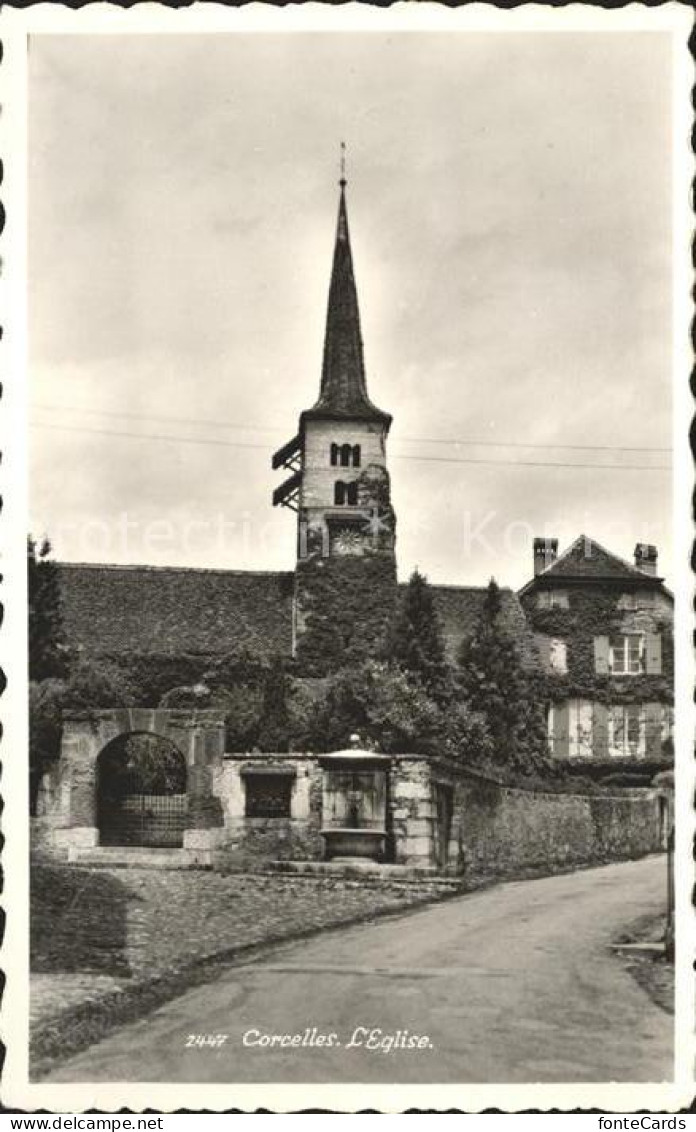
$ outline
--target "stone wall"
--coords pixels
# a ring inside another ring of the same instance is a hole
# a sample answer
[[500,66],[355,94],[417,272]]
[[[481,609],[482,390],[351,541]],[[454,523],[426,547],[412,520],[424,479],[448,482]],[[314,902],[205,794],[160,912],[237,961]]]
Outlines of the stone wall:
[[432,866],[435,862],[436,814],[432,781],[434,761],[425,757],[396,756],[392,763],[390,787],[391,832],[394,862],[398,864]]
[[[222,803],[224,826],[224,856],[231,863],[241,864],[258,860],[321,859],[323,855],[323,841],[321,837],[322,770],[316,757],[304,755],[227,755],[215,778],[213,790]],[[246,816],[245,774],[256,766],[269,770],[293,771],[289,818],[251,818]]]
[[628,790],[612,795],[553,794],[509,788],[485,779],[471,776],[458,782],[455,797],[455,822],[459,844],[458,853],[464,866],[473,870],[513,876],[518,872],[530,868],[546,869],[639,857],[662,849],[662,833],[658,800],[652,790]]

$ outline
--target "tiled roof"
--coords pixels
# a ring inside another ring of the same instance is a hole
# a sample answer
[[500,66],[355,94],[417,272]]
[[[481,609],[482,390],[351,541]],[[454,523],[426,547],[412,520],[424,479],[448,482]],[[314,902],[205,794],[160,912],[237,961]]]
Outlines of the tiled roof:
[[[463,640],[473,635],[482,616],[487,587],[463,587],[432,584],[431,589],[442,626],[448,655],[454,659]],[[507,588],[500,588],[501,606],[500,623],[517,641],[522,658],[527,665],[536,665],[537,651],[522,606],[516,593]]]
[[131,566],[112,566],[58,563],[64,622],[68,640],[91,653],[117,653],[125,651],[170,653],[223,653],[248,648],[266,655],[290,653],[292,645],[292,608],[293,574]]
[[594,540],[582,535],[550,565],[537,576],[537,580],[598,578],[605,579],[611,578],[637,580],[650,584],[661,581],[640,570],[623,559],[607,550]]
[[[68,641],[90,653],[225,653],[247,648],[265,655],[289,655],[292,647],[293,572],[254,572],[158,567],[58,563],[64,624]],[[474,633],[483,609],[486,587],[431,586],[449,654],[454,660],[461,641]],[[501,589],[501,622],[518,640],[524,659],[532,662],[537,654],[518,596],[508,589]]]

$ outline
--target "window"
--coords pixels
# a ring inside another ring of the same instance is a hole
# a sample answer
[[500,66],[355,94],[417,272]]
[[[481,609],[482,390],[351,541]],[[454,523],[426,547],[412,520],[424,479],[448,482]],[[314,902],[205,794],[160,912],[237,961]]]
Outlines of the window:
[[613,757],[642,757],[645,753],[645,732],[643,714],[640,705],[636,704],[614,705],[609,709],[608,718],[608,736],[609,754]]
[[629,592],[625,592],[620,595],[618,604],[618,608],[625,611],[635,612],[644,609],[651,609],[654,605],[655,594],[648,590],[634,590]]
[[569,599],[567,591],[547,589],[539,592],[537,599],[537,608],[569,608]]
[[252,818],[289,818],[291,814],[291,797],[293,776],[286,774],[263,773],[245,775],[245,816]]
[[609,671],[614,675],[633,675],[642,673],[644,669],[644,636],[637,634],[610,637],[609,641]]
[[356,506],[358,502],[358,485],[356,481],[348,483],[341,481],[336,481],[334,488],[334,504],[340,506],[345,505]]
[[548,737],[551,750],[555,758],[580,758],[592,756],[592,730],[593,720],[592,703],[584,700],[570,700],[551,704],[548,715]]
[[549,641],[549,660],[550,666],[555,672],[567,672],[567,649],[565,640],[557,638],[551,638]]
[[361,463],[361,447],[359,444],[353,445],[346,443],[340,445],[337,443],[332,443],[330,447],[330,460],[331,466],[351,467],[360,467]]

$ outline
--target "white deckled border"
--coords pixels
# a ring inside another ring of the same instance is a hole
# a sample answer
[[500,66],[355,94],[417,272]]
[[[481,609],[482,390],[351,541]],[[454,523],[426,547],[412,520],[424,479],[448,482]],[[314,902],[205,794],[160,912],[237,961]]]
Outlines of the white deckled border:
[[[0,69],[0,153],[5,163],[5,179],[0,191],[7,210],[7,225],[1,242],[5,271],[0,280],[0,303],[6,335],[0,346],[5,394],[0,404],[1,486],[4,504],[0,527],[3,557],[5,620],[0,633],[0,662],[10,681],[0,704],[4,730],[2,742],[6,887],[4,901],[10,915],[2,958],[8,977],[1,1028],[8,1049],[2,1098],[6,1106],[67,1112],[95,1107],[110,1113],[123,1106],[171,1111],[181,1107],[213,1109],[270,1107],[285,1112],[311,1106],[350,1112],[371,1107],[396,1113],[410,1107],[472,1111],[486,1109],[600,1108],[610,1112],[675,1111],[693,1100],[694,1031],[692,958],[696,936],[691,899],[694,881],[692,853],[694,772],[692,749],[695,720],[692,698],[695,667],[691,641],[693,588],[689,565],[693,533],[688,521],[694,470],[686,432],[694,411],[687,382],[692,360],[689,338],[691,280],[689,184],[695,168],[690,150],[690,91],[693,69],[687,46],[692,17],[688,6],[671,2],[654,9],[635,4],[611,11],[580,3],[557,9],[535,3],[504,11],[482,3],[451,10],[436,4],[396,4],[386,9],[360,4],[303,4],[277,8],[255,3],[236,10],[210,3],[179,10],[148,3],[126,10],[107,4],[92,4],[76,11],[45,3],[26,10],[3,7],[0,17],[4,56]],[[397,34],[428,31],[451,32],[669,32],[674,43],[674,261],[676,313],[674,323],[674,497],[677,574],[676,585],[677,915],[676,1072],[674,1081],[653,1084],[493,1085],[266,1085],[90,1084],[28,1084],[28,973],[27,969],[28,813],[26,761],[26,455],[26,271],[24,243],[26,228],[26,36],[45,34],[232,34],[240,32],[391,31]]]

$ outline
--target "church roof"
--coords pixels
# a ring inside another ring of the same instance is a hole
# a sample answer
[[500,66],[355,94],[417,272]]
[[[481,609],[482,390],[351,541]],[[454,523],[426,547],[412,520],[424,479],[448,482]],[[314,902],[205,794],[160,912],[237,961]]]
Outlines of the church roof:
[[342,178],[334,254],[328,302],[320,395],[314,406],[302,414],[302,419],[357,419],[378,421],[389,427],[392,418],[374,405],[368,397],[367,390],[356,283],[354,275],[345,194],[345,182]]
[[[488,587],[467,587],[431,584],[429,588],[432,594],[443,632],[447,654],[454,661],[464,639],[472,637],[477,628],[483,612]],[[499,625],[516,640],[522,660],[527,667],[535,667],[538,659],[536,646],[522,606],[516,593],[508,588],[500,587],[501,608],[499,618]]]
[[247,649],[263,655],[290,654],[292,646],[292,614],[293,574],[161,567],[58,563],[58,568],[64,624],[68,643],[81,646],[86,653],[120,654],[125,652],[183,654],[232,652]]
[[[172,654],[225,653],[248,649],[263,656],[290,655],[292,648],[292,600],[294,580],[293,572],[262,572],[166,567],[57,563],[67,642],[82,647],[87,654],[158,653]],[[442,626],[448,653],[453,660],[463,639],[474,633],[485,601],[486,587],[430,586]],[[535,656],[531,634],[516,593],[501,588],[501,622],[517,640],[524,658],[532,663]]]

